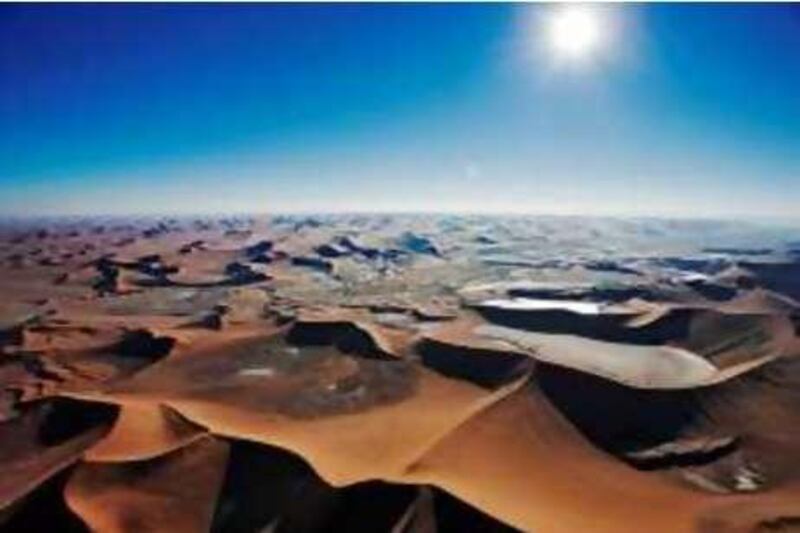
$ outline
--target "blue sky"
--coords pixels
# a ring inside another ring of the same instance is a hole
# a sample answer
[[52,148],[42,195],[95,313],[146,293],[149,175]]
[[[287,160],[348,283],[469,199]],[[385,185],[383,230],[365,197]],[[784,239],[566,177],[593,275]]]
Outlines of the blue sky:
[[800,197],[800,10],[794,5],[745,4],[615,5],[592,6],[607,42],[590,60],[563,65],[546,44],[546,20],[562,6],[548,4],[176,5],[2,5],[0,15],[0,214],[289,211],[446,211],[718,216],[761,215],[794,216]]

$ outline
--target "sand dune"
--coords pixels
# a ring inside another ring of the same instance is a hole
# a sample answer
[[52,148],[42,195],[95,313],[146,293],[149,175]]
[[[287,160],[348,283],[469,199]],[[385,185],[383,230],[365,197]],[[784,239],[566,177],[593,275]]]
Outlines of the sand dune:
[[49,510],[76,527],[102,532],[175,531],[525,531],[552,532],[723,531],[778,530],[800,517],[800,345],[791,275],[797,258],[784,248],[780,230],[764,245],[765,229],[605,219],[320,215],[307,217],[99,220],[0,230],[0,435],[0,457],[6,473],[0,482],[0,525],[17,528]]

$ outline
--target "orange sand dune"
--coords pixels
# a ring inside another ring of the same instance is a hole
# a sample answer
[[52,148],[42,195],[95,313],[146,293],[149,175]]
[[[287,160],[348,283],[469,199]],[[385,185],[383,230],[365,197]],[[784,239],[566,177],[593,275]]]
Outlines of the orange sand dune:
[[692,226],[638,222],[327,215],[315,217],[99,220],[0,230],[0,519],[17,526],[34,512],[57,509],[96,532],[275,530],[292,527],[331,531],[376,528],[397,533],[517,529],[541,532],[713,532],[775,530],[796,523],[800,512],[800,344],[793,279],[796,257],[777,248],[761,264],[730,257],[708,257]]
[[152,460],[110,464],[83,463],[76,470],[65,489],[65,497],[69,506],[95,531],[127,533],[170,531],[208,531],[222,481],[228,452],[228,444],[211,438],[204,438],[186,447]]
[[111,431],[85,453],[84,459],[93,462],[118,462],[147,460],[183,447],[204,436],[207,432],[187,421],[168,408],[151,403],[141,404],[130,402],[122,406],[118,417]]
[[[782,502],[789,515],[800,512],[800,490],[794,487],[769,496],[763,504],[748,498],[704,494],[631,469],[587,445],[569,424],[535,391],[523,389],[489,407],[481,416],[472,418],[450,434],[414,466],[407,479],[417,482],[436,484],[500,519],[524,530],[563,532],[586,531],[619,532],[639,532],[646,522],[648,531],[694,531],[730,506],[746,504],[752,516],[758,517],[760,506],[768,511],[773,501]],[[502,461],[488,458],[503,457]]]
[[42,435],[43,424],[51,412],[46,405],[39,405],[31,408],[18,418],[0,425],[0,460],[4,466],[3,474],[0,478],[0,510],[19,500],[49,478],[80,459],[84,451],[100,439],[110,429],[108,424],[100,423],[84,431],[53,443],[45,442]]

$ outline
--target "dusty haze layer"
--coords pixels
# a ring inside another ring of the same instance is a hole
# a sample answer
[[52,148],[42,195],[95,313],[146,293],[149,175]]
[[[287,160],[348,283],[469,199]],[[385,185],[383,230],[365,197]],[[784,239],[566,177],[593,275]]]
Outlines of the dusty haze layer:
[[435,532],[520,530],[543,532],[787,531],[800,526],[800,381],[797,300],[800,296],[800,241],[792,228],[737,222],[607,218],[333,215],[207,218],[98,218],[8,222],[0,228],[0,503],[0,528],[9,531],[306,531]]

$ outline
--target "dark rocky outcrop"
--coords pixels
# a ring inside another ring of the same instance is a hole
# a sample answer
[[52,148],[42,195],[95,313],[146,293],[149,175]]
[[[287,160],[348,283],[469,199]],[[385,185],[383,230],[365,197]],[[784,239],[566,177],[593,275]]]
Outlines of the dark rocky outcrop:
[[326,273],[331,273],[333,270],[333,264],[329,261],[315,257],[297,256],[291,258],[292,265],[309,268]]

